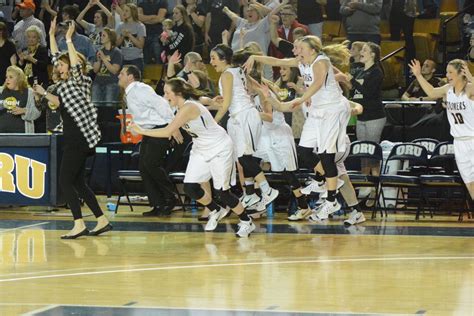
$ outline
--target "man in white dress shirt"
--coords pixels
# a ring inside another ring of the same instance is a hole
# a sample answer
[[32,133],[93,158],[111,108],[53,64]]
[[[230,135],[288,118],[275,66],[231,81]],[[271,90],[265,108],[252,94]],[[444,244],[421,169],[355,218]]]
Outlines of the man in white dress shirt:
[[[166,155],[170,145],[170,140],[163,138],[156,138],[144,136],[140,148],[139,168],[143,183],[149,199],[152,209],[148,212],[143,213],[144,216],[159,216],[170,215],[176,203],[174,193],[170,190],[173,186],[164,167]],[[170,123],[174,116],[172,109],[166,100],[162,97],[156,94],[154,90],[148,85],[141,82],[141,75],[140,71],[136,66],[130,65],[125,65],[119,75],[119,85],[124,89],[128,112],[132,116],[134,123],[143,128],[150,129],[163,127]],[[172,136],[178,143],[182,143],[182,136],[179,132]]]

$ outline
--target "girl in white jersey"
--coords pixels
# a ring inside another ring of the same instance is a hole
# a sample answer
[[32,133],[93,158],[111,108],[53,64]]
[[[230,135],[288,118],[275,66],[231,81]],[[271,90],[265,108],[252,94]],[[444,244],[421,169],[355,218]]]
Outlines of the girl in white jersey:
[[[271,188],[268,183],[263,172],[260,167],[258,158],[253,156],[257,149],[259,139],[262,126],[262,122],[256,108],[247,91],[246,82],[246,77],[243,69],[239,66],[234,67],[232,64],[242,64],[251,55],[247,52],[242,51],[234,55],[231,49],[225,45],[219,44],[211,50],[210,57],[210,62],[217,71],[222,73],[219,82],[219,89],[223,100],[215,117],[215,121],[219,122],[228,110],[230,115],[227,125],[227,130],[234,143],[234,152],[235,160],[239,162],[242,166],[245,179],[245,184],[246,196],[243,202],[244,206],[249,206],[260,202],[266,205],[272,202],[278,195],[278,190]],[[254,183],[254,178],[262,192],[261,200],[255,192]]]
[[[299,67],[307,88],[304,95],[289,102],[290,107],[308,106],[309,113],[304,125],[299,145],[302,161],[309,160],[306,165],[313,169],[319,161],[313,154],[313,150],[316,149],[324,170],[328,192],[328,198],[320,207],[318,212],[326,216],[340,210],[340,204],[336,201],[337,181],[337,167],[335,161],[335,153],[345,151],[346,128],[349,118],[346,108],[346,103],[343,98],[342,91],[336,81],[334,70],[328,57],[324,55],[324,51],[320,39],[314,36],[305,36],[299,41],[297,51],[298,57],[290,59],[279,59],[263,56],[251,56],[245,65],[246,69],[252,68],[255,61],[274,66],[284,66]],[[347,48],[341,46],[340,53],[344,58],[348,59],[350,54]]]
[[454,138],[454,150],[456,162],[460,173],[472,199],[474,199],[474,89],[473,78],[464,60],[456,59],[449,62],[446,69],[446,76],[448,80],[448,84],[438,88],[434,88],[421,74],[421,67],[418,60],[412,60],[410,67],[413,73],[428,97],[436,99],[445,97],[447,113],[451,134]]
[[206,107],[197,101],[202,94],[180,78],[175,78],[168,81],[164,87],[164,96],[172,106],[177,107],[178,111],[173,121],[167,126],[163,128],[150,130],[142,129],[136,125],[132,126],[133,130],[141,134],[153,137],[167,138],[182,127],[193,137],[193,144],[184,180],[184,189],[186,194],[211,210],[205,230],[212,231],[217,227],[218,221],[228,213],[212,200],[212,196],[204,191],[199,183],[207,182],[212,178],[214,187],[222,202],[228,206],[238,215],[241,220],[237,234],[238,237],[248,237],[255,227],[239,200],[235,195],[230,192],[230,180],[234,165],[232,140],[222,127],[218,125]]

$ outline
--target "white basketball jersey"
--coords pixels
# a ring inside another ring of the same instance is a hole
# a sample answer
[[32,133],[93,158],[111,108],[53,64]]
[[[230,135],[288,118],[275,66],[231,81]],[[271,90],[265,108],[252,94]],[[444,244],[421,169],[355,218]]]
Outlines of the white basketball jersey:
[[[228,72],[232,74],[233,78],[232,97],[230,106],[228,110],[230,115],[252,108],[254,105],[247,90],[246,83],[246,79],[244,71],[239,67],[234,68],[229,68],[223,73]],[[223,91],[221,80],[220,78],[219,83],[219,87],[221,96]]]
[[227,145],[226,138],[230,138],[229,137],[225,130],[219,125],[215,121],[209,110],[200,103],[196,101],[186,101],[185,104],[192,104],[198,107],[200,111],[200,116],[186,123],[182,128],[191,135],[193,139],[193,149],[205,154],[204,157],[215,149],[213,148],[218,148],[222,145]]
[[[272,111],[272,122],[264,121],[262,120],[263,124],[265,127],[270,129],[278,127],[283,125],[286,124],[284,113],[277,111],[274,108]],[[263,113],[263,107],[260,101],[260,97],[258,95],[254,97],[254,102],[258,111]],[[275,97],[275,93],[271,93],[272,96]]]
[[451,134],[454,138],[469,137],[474,137],[474,101],[472,100],[463,92],[458,96],[454,93],[454,89],[452,86],[448,91],[446,100],[446,104],[448,120],[450,124],[450,128]]
[[327,61],[328,67],[329,67],[327,75],[323,84],[319,90],[311,97],[310,102],[309,111],[312,112],[315,108],[319,107],[323,107],[326,105],[331,105],[336,103],[340,103],[342,98],[342,91],[340,87],[335,78],[334,72],[332,66],[328,57],[323,54],[319,54],[312,64],[308,65],[302,64],[300,63],[298,67],[303,78],[306,89],[314,83],[313,66],[316,62],[321,61]]

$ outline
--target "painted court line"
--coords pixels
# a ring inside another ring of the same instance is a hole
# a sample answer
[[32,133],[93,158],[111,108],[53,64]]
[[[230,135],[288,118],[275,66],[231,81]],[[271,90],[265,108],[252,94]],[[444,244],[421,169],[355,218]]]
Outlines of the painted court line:
[[18,227],[9,229],[1,230],[0,233],[4,233],[6,232],[18,230],[22,229],[29,228],[37,226],[40,226],[45,225],[50,223],[48,222],[42,222],[40,223],[39,223],[28,225]]
[[287,265],[309,263],[307,264],[316,263],[326,263],[349,262],[359,262],[382,261],[409,261],[418,260],[422,261],[445,260],[474,260],[474,257],[394,257],[389,258],[383,257],[378,258],[369,258],[347,259],[319,259],[295,261],[296,260],[288,261],[278,261],[256,262],[241,262],[233,263],[211,264],[195,265],[175,266],[161,267],[145,268],[131,269],[96,271],[64,274],[60,274],[26,277],[5,279],[1,279],[0,283],[12,282],[30,280],[69,277],[109,274],[118,273],[145,272],[150,271],[170,270],[193,269],[198,269],[220,267],[243,266],[268,265]]
[[[411,313],[402,313],[368,312],[355,312],[351,311],[349,312],[305,311],[283,310],[273,310],[257,309],[235,308],[197,307],[189,306],[182,307],[170,306],[135,306],[95,305],[73,304],[55,304],[46,306],[43,308],[28,313],[23,315],[33,315],[44,310],[46,311],[58,307],[77,307],[100,308],[132,309],[146,309],[169,310],[185,310],[210,311],[239,312],[237,311],[245,312],[282,313],[315,314],[348,315],[352,314],[357,315],[361,314],[366,315],[382,315],[387,316],[410,315],[415,315]],[[0,303],[0,306],[15,306],[26,305],[30,306],[37,305],[42,305],[44,304],[20,303]]]

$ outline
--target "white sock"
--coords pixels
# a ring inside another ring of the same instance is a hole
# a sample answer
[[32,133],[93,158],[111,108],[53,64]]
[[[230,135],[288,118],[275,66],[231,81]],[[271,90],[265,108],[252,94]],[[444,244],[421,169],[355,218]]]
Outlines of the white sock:
[[259,183],[260,189],[262,193],[268,195],[270,192],[271,188],[268,182],[268,181],[265,180]]

